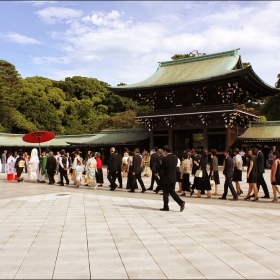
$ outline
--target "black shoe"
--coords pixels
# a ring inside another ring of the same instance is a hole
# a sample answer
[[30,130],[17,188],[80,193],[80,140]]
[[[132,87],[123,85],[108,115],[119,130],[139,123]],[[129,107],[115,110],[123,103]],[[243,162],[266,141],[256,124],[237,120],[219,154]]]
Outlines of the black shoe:
[[184,194],[179,195],[181,196],[186,196],[185,192]]
[[184,210],[185,206],[185,202],[182,202],[180,206],[180,212],[182,212]]
[[60,181],[58,182],[57,183],[57,184],[61,184],[61,181]]
[[253,194],[248,197],[250,198],[254,198],[254,194]]
[[226,198],[224,197],[219,197],[219,199],[226,200]]
[[192,190],[190,194],[191,197],[194,193],[194,190]]
[[88,184],[83,185],[86,186],[88,186]]
[[127,192],[135,193],[135,191],[133,190],[131,190]]
[[154,188],[150,187],[146,190],[154,190],[152,189]]
[[160,195],[163,195],[163,193],[160,193]]
[[143,193],[147,191],[147,189],[145,189],[140,192]]
[[152,191],[155,192],[156,194],[159,193],[155,190]]
[[48,183],[48,185],[52,185],[54,183]]
[[262,196],[264,197],[260,197],[263,198],[270,199],[270,197],[268,196]]
[[122,186],[117,187],[120,188],[122,188]]
[[169,211],[169,209],[167,208],[161,208],[160,211]]

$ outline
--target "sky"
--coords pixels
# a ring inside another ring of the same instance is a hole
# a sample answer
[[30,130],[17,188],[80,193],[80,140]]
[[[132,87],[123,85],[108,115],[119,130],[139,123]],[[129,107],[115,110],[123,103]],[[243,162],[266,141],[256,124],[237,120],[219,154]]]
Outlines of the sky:
[[243,62],[250,62],[257,75],[269,85],[274,86],[280,71],[280,1],[0,1],[0,60],[5,60],[14,65],[23,78],[34,76],[41,76],[56,80],[63,80],[68,77],[79,76],[95,78],[114,86],[122,82],[128,84],[140,82],[151,76],[157,70],[159,61],[169,61],[174,54],[186,54],[196,50],[200,53],[211,54],[240,48],[239,52]]

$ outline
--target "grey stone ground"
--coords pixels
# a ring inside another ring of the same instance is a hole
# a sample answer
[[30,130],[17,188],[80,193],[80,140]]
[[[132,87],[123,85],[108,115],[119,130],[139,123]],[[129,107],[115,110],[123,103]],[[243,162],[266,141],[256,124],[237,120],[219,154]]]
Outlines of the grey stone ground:
[[[190,197],[185,197],[186,207],[184,212],[179,212],[179,206],[170,198],[170,212],[162,212],[158,210],[162,205],[162,196],[151,192],[141,193],[129,193],[124,189],[118,189],[113,192],[109,191],[107,178],[103,187],[96,190],[92,188],[68,186],[62,187],[43,184],[8,182],[4,173],[0,175],[0,278],[11,279],[52,279],[72,278],[79,279],[134,279],[138,278],[175,279],[183,278],[187,279],[241,279],[280,279],[280,217],[279,207],[280,203],[271,203],[266,199],[262,199],[258,202],[243,201],[248,184],[242,183],[243,194],[238,201],[229,201],[230,195],[226,201],[220,200],[215,195],[210,199]],[[149,187],[150,179],[143,177],[146,186]],[[265,178],[269,183],[269,170],[266,170]],[[222,193],[223,177],[220,173],[221,177],[220,193]],[[259,196],[264,196],[262,190]],[[268,184],[270,192],[272,187]]]

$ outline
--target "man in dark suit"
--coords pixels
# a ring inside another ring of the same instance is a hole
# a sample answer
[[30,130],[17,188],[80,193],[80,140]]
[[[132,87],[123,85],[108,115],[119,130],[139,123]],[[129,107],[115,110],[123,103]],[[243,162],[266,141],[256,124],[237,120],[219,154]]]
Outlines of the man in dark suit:
[[150,168],[152,172],[151,183],[150,188],[147,189],[149,190],[153,190],[153,186],[155,181],[156,181],[158,187],[159,185],[159,179],[157,171],[158,173],[159,160],[159,156],[157,152],[158,152],[158,147],[154,146],[156,147],[153,148],[155,152],[151,155],[150,160]]
[[108,159],[107,172],[107,178],[110,183],[111,186],[110,191],[114,191],[117,187],[116,183],[115,183],[117,175],[118,169],[118,158],[116,154],[115,153],[115,149],[116,148],[112,147],[110,149],[110,154]]
[[49,153],[49,157],[47,158],[46,167],[45,171],[47,172],[49,179],[49,183],[47,184],[52,185],[56,182],[55,181],[54,177],[55,173],[57,164],[56,159],[53,155],[53,153],[51,150]]
[[228,148],[229,149],[226,149],[224,153],[225,157],[224,168],[223,173],[225,177],[224,190],[223,196],[218,198],[220,199],[224,199],[225,201],[228,192],[228,188],[229,188],[234,198],[229,200],[236,201],[238,200],[238,198],[237,194],[234,188],[232,183],[233,169],[233,160],[230,155],[232,151]]
[[67,171],[69,167],[69,164],[68,159],[65,154],[65,150],[64,149],[60,151],[60,156],[58,158],[59,165],[60,179],[60,186],[64,186],[64,184],[63,177],[65,180],[67,185],[69,185],[69,181]]
[[156,193],[158,193],[161,189],[162,191],[161,183],[161,179],[163,175],[162,164],[162,160],[165,156],[162,149],[158,149],[157,153],[158,155],[158,162],[156,172],[157,177],[159,177],[159,181],[158,185],[155,190],[152,190]]
[[128,192],[135,192],[136,179],[137,179],[142,189],[141,193],[144,193],[146,190],[145,186],[141,177],[142,170],[141,166],[142,162],[142,158],[140,155],[140,151],[137,147],[135,150],[134,148],[134,154],[132,164],[132,181],[131,190]]
[[261,150],[262,146],[261,144],[257,144],[255,148],[255,149],[257,156],[257,161],[258,177],[257,182],[258,192],[260,188],[261,185],[263,189],[265,195],[261,198],[265,198],[269,199],[270,197],[267,185],[264,179],[263,175],[265,172],[264,166],[265,162],[264,154],[263,154]]
[[121,173],[122,169],[122,158],[120,154],[116,152],[117,162],[117,164],[118,168],[117,166],[118,171],[117,172],[117,178],[119,183],[119,187],[117,188],[122,188],[122,171]]
[[163,172],[161,180],[161,184],[163,191],[163,197],[164,207],[159,210],[164,211],[169,211],[169,193],[173,199],[179,204],[181,213],[184,210],[185,206],[185,202],[179,198],[179,197],[175,191],[175,186],[177,179],[176,169],[178,161],[177,157],[171,154],[171,147],[167,145],[162,149],[165,155],[165,156],[162,160],[162,168]]

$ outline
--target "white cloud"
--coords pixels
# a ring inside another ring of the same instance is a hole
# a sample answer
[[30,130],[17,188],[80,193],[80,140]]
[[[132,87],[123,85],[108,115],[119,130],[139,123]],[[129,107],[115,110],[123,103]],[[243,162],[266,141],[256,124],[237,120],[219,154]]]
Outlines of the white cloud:
[[[54,40],[59,40],[58,48],[64,52],[63,58],[47,57],[33,59],[37,63],[45,64],[58,63],[83,62],[86,68],[89,63],[98,63],[102,61],[108,65],[109,69],[103,71],[107,76],[107,81],[113,85],[112,81],[131,83],[138,82],[147,78],[147,73],[155,73],[158,60],[170,60],[171,56],[177,53],[188,53],[194,50],[207,53],[207,54],[241,48],[240,52],[243,61],[250,61],[257,74],[267,82],[273,85],[275,78],[267,78],[267,69],[278,72],[273,54],[279,53],[280,47],[279,31],[280,27],[280,18],[278,14],[280,6],[279,2],[254,2],[254,4],[239,2],[213,2],[170,2],[170,11],[166,12],[154,12],[154,18],[136,20],[131,16],[119,10],[111,10],[110,12],[96,11],[86,14],[79,10],[63,8],[50,8],[39,11],[38,15],[44,20],[54,23],[58,20],[63,20],[69,24],[65,32],[53,30],[48,33]],[[148,4],[150,9],[156,10],[162,4],[154,2]]]
[[54,57],[50,56],[36,57],[30,56],[34,64],[43,65],[60,64],[69,64],[71,61],[72,60],[68,57]]
[[23,44],[24,45],[41,44],[43,43],[33,38],[28,37],[24,35],[21,35],[17,33],[13,32],[8,32],[6,33],[1,35],[1,37],[3,40],[15,43]]
[[83,15],[83,11],[69,8],[57,7],[49,7],[47,8],[46,8],[36,12],[41,19],[46,22],[50,24],[54,24],[61,21],[66,20],[72,19],[79,18]]

